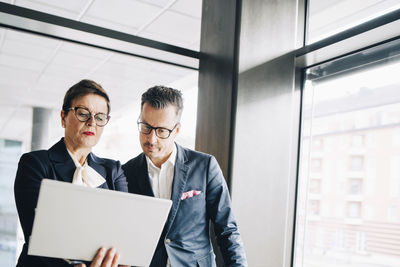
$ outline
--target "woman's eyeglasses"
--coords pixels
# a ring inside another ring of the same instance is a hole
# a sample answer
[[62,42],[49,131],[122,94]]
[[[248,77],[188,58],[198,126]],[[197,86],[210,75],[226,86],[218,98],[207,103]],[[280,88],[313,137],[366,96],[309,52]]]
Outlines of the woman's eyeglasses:
[[103,113],[97,113],[93,115],[86,107],[77,106],[75,107],[68,108],[67,111],[72,110],[74,110],[75,115],[78,120],[82,122],[86,122],[90,120],[92,117],[93,116],[95,121],[96,125],[101,127],[105,126],[108,122],[110,118],[111,117],[107,114]]

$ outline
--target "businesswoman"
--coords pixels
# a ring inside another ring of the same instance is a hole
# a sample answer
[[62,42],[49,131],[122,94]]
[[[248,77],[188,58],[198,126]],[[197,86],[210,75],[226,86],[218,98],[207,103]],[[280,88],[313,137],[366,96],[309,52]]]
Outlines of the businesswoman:
[[[65,260],[52,258],[27,255],[28,244],[31,233],[41,180],[45,178],[92,187],[97,187],[121,191],[127,191],[127,183],[121,167],[120,162],[97,157],[91,151],[100,139],[104,127],[109,120],[110,106],[108,95],[100,85],[90,80],[83,80],[69,88],[65,95],[61,113],[61,125],[65,130],[64,137],[48,150],[33,151],[22,155],[19,163],[14,186],[15,199],[18,212],[25,239],[25,243],[17,265],[18,267],[33,266],[70,266]],[[107,251],[100,249],[90,266],[117,266],[118,255],[113,248]]]

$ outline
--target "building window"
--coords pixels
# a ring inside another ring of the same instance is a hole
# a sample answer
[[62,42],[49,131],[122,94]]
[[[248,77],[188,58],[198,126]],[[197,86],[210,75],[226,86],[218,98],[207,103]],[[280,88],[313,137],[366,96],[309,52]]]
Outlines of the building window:
[[322,150],[323,148],[324,143],[322,138],[315,138],[317,139],[313,139],[312,144],[313,151],[314,150]]
[[398,146],[400,146],[400,129],[397,129],[397,130],[393,132],[392,138],[393,142],[393,145]]
[[356,249],[358,253],[365,253],[367,246],[367,236],[366,232],[360,231],[358,231],[356,237]]
[[348,180],[348,194],[353,195],[358,195],[362,194],[362,184],[363,180],[358,178],[352,178]]
[[314,172],[321,172],[322,170],[322,159],[320,158],[315,158],[311,160],[311,171]]
[[364,147],[365,143],[365,137],[364,135],[356,134],[351,136],[351,146],[354,147],[358,148],[363,147]]
[[312,216],[319,216],[320,214],[320,201],[318,200],[309,200],[308,214]]
[[400,210],[399,206],[400,204],[396,205],[391,205],[388,209],[388,221],[392,223],[399,223],[400,221]]
[[321,180],[319,179],[312,179],[310,180],[309,189],[309,193],[314,194],[320,194],[321,192]]
[[349,170],[352,171],[362,171],[364,168],[364,156],[351,156],[350,159],[349,166]]
[[346,205],[346,214],[347,218],[356,219],[361,218],[361,202],[347,202]]

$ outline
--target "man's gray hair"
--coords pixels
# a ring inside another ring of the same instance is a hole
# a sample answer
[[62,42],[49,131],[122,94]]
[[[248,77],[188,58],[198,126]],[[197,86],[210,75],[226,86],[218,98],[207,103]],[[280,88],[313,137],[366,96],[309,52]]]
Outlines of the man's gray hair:
[[176,114],[179,122],[180,121],[183,108],[183,100],[182,93],[178,90],[173,88],[162,86],[155,86],[150,88],[142,94],[141,103],[141,109],[143,109],[143,105],[147,102],[151,106],[156,109],[162,109],[168,106],[168,105],[172,105],[176,107]]

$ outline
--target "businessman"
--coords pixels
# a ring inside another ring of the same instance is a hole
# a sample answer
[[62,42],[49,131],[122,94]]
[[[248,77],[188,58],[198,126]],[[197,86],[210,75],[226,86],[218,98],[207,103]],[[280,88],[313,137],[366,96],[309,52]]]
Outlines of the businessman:
[[209,221],[213,222],[217,243],[222,253],[225,266],[247,266],[245,252],[233,213],[226,183],[220,168],[216,160],[213,156],[185,148],[175,143],[175,139],[179,133],[181,125],[180,120],[183,108],[183,101],[181,92],[175,89],[161,86],[156,86],[149,89],[142,95],[141,104],[141,113],[137,122],[140,135],[140,142],[143,152],[122,166],[128,180],[128,190],[133,193],[168,199],[174,201],[151,263],[150,267],[216,266],[215,257],[210,240],[209,229]]

